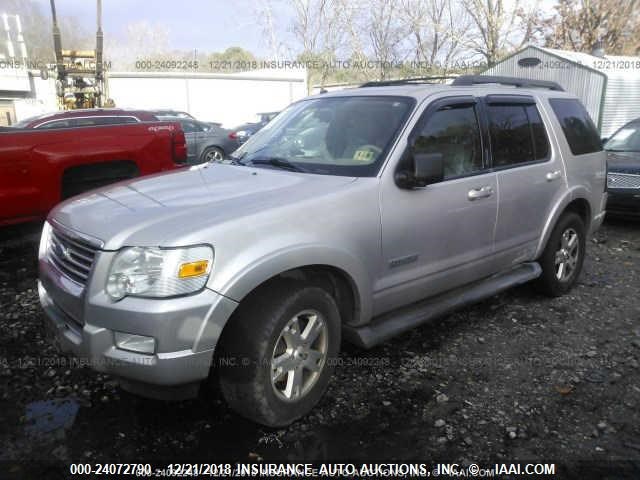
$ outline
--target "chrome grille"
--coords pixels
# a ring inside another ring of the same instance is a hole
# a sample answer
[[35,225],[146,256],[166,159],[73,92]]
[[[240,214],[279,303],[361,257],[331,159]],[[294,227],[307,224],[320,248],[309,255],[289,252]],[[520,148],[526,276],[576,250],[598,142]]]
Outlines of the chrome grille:
[[611,189],[612,188],[621,188],[636,189],[640,189],[640,175],[636,174],[610,173],[608,173],[607,178],[607,187]]
[[48,257],[53,265],[62,273],[77,283],[85,285],[89,277],[97,249],[95,246],[79,238],[74,237],[54,227],[51,230],[48,252]]

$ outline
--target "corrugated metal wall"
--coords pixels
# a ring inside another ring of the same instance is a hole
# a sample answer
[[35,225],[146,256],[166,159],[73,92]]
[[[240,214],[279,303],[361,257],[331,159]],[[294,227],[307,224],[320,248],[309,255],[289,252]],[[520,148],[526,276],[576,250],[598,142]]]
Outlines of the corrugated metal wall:
[[606,88],[604,109],[603,111],[601,132],[603,137],[608,137],[624,124],[633,119],[640,117],[640,70],[636,70],[635,75],[631,75],[630,72],[620,72],[608,74],[608,80]]
[[[499,75],[554,81],[560,84],[564,89],[580,98],[597,126],[601,107],[602,94],[605,83],[605,75],[579,65],[557,56],[549,54],[539,49],[532,47],[528,47],[482,73],[484,75]],[[537,66],[524,67],[520,66],[518,61],[525,58],[536,58],[541,61]]]
[[[640,57],[607,56],[602,58],[583,53],[539,48],[530,46],[501,62],[482,74],[487,75],[502,75],[554,81],[581,99],[596,124],[600,127],[601,135],[606,138],[627,122],[640,117]],[[524,58],[541,60],[537,66],[522,67],[518,62]]]

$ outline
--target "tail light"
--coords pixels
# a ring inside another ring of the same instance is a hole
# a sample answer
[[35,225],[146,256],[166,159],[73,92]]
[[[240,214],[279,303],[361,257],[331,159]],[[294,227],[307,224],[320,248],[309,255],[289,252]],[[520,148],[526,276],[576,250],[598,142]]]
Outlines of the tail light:
[[187,148],[185,136],[183,131],[180,130],[173,133],[172,138],[172,147],[173,159],[174,163],[179,164],[186,163],[187,157]]
[[236,140],[238,136],[237,134],[238,133],[234,131],[230,133],[229,132],[228,138],[234,140]]

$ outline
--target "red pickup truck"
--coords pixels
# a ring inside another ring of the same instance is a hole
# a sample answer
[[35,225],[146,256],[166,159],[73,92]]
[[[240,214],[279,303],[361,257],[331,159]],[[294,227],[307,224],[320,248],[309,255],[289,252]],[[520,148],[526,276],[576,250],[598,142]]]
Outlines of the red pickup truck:
[[62,200],[87,190],[125,179],[179,168],[186,163],[187,149],[184,134],[178,122],[152,122],[59,129],[33,130],[23,130],[8,128],[0,130],[0,226],[35,220],[44,219],[51,208]]

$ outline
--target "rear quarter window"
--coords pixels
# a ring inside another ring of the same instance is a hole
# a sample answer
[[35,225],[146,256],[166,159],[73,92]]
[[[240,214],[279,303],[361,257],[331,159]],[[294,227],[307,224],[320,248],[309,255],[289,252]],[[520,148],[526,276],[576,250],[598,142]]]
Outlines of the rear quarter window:
[[559,121],[570,148],[573,155],[581,155],[601,151],[603,147],[597,129],[583,105],[578,100],[572,99],[550,99],[549,102],[555,114]]

